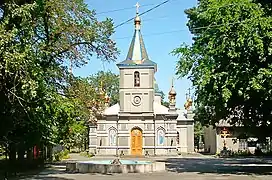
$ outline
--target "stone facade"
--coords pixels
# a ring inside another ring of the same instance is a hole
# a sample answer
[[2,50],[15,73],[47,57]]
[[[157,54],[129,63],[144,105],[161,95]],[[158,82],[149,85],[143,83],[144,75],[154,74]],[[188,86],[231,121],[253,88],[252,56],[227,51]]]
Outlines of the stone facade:
[[157,65],[153,61],[149,60],[140,31],[140,19],[138,14],[135,19],[135,31],[126,60],[117,64],[120,72],[119,103],[105,109],[100,119],[97,119],[97,124],[90,126],[89,142],[89,152],[100,155],[175,155],[179,152],[190,152],[194,151],[194,133],[192,113],[180,110],[175,107],[175,98],[176,94],[173,88],[173,84],[169,94],[170,104],[169,109],[161,104],[161,95],[158,91],[157,85],[155,81],[155,74],[157,70]]

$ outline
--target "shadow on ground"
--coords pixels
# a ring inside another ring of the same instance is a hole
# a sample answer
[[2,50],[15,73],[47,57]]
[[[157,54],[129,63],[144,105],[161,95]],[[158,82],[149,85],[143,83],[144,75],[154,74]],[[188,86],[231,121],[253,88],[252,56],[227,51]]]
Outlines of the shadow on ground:
[[254,174],[259,175],[272,175],[272,160],[270,159],[252,158],[245,158],[237,159],[239,158],[233,159],[229,158],[225,159],[217,159],[209,158],[211,159],[193,158],[170,158],[162,161],[166,163],[166,167],[168,171],[173,172],[181,173],[188,172],[195,172],[201,174],[208,173],[227,174],[246,175],[250,175]]
[[76,179],[66,178],[58,177],[50,176],[52,177],[44,176],[41,176],[37,177],[31,177],[31,180],[74,180]]
[[[36,174],[31,174],[18,176],[15,178],[11,178],[11,180],[77,180],[73,178],[65,178],[60,176],[63,176],[79,174],[87,174],[85,173],[70,172],[66,171],[65,163],[54,163],[49,166],[38,173]],[[101,173],[101,175],[107,176],[111,176],[114,174],[109,174]],[[91,174],[93,173],[87,173],[90,175],[97,175],[97,173]]]

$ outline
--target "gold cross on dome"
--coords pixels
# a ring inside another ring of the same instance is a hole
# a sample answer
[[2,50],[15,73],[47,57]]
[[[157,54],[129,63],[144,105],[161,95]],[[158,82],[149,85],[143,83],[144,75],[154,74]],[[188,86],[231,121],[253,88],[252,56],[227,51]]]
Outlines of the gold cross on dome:
[[174,87],[174,77],[172,77],[171,82],[171,86]]
[[138,1],[135,6],[136,8],[136,12],[138,15],[139,11],[140,3],[139,5]]

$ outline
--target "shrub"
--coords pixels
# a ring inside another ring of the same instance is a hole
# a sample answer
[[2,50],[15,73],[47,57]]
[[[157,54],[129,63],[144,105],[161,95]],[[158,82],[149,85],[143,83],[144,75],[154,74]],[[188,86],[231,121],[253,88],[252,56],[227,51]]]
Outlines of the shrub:
[[94,156],[94,154],[92,153],[85,152],[81,152],[80,155],[85,157],[89,157],[90,158]]
[[251,152],[248,150],[239,150],[237,151],[232,153],[232,156],[242,156],[243,157],[248,156],[252,156]]
[[65,150],[58,152],[55,153],[54,156],[55,161],[60,161],[64,159],[69,159],[70,158],[69,154],[69,150],[65,149],[67,150]]

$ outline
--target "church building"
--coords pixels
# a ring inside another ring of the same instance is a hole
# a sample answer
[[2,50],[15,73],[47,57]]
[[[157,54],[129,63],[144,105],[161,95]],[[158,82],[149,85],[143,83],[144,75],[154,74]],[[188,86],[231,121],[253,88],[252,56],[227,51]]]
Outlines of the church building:
[[194,131],[193,114],[191,110],[181,110],[176,108],[176,92],[174,88],[173,81],[169,93],[169,107],[162,106],[162,95],[155,80],[155,74],[157,71],[157,64],[149,59],[140,30],[141,24],[141,20],[137,12],[134,21],[135,29],[133,37],[125,60],[117,64],[120,73],[119,102],[111,107],[106,107],[101,116],[97,117],[96,122],[90,125],[89,142],[89,152],[98,155],[133,155],[137,156],[158,155],[176,155],[180,152],[194,152]]

